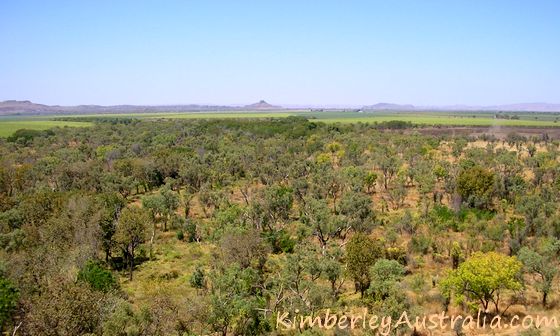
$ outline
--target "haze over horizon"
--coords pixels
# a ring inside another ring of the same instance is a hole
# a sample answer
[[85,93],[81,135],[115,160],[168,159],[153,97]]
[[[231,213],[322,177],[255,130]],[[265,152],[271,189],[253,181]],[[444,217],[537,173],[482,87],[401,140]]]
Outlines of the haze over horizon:
[[4,52],[0,53],[0,100],[27,100],[48,105],[118,105],[122,104],[145,105],[197,104],[244,105],[264,99],[273,105],[328,106],[363,106],[381,102],[422,106],[467,105],[481,106],[524,103],[560,103],[560,1],[485,1],[451,2],[443,1],[402,1],[398,2],[370,1],[254,2],[248,1],[166,2],[100,1],[94,2],[42,1],[1,2],[0,41]]

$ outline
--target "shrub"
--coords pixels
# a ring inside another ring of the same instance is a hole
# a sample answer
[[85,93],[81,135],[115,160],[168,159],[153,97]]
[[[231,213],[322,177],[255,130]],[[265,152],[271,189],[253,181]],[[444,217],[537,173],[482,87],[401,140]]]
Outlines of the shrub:
[[10,319],[12,314],[16,307],[19,297],[19,292],[17,288],[8,280],[0,276],[0,331],[2,330],[5,323]]
[[278,231],[266,233],[265,236],[266,239],[270,244],[272,248],[272,252],[276,254],[283,252],[286,253],[293,253],[294,249],[296,243],[284,229]]
[[427,254],[431,245],[431,239],[428,237],[424,235],[416,235],[418,236],[413,236],[410,242],[409,247],[412,251],[416,253]]
[[78,274],[78,280],[83,281],[87,283],[94,289],[99,291],[106,292],[118,287],[117,281],[111,272],[103,267],[96,261],[88,261]]
[[489,206],[494,190],[495,178],[494,173],[479,166],[474,166],[474,167],[462,170],[457,179],[457,191],[462,198],[464,202],[470,206],[483,209]]
[[522,264],[518,261],[516,257],[509,257],[500,253],[492,252],[484,253],[476,252],[464,262],[460,264],[456,270],[451,271],[441,283],[442,291],[448,297],[454,296],[458,303],[465,303],[475,310],[480,303],[484,311],[487,311],[490,303],[494,304],[496,313],[499,314],[500,294],[507,290],[518,290],[523,287],[519,280]]

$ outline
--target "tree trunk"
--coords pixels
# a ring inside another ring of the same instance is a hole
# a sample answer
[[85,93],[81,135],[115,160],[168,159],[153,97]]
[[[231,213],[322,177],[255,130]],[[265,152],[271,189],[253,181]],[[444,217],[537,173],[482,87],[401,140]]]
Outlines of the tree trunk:
[[152,233],[150,240],[150,259],[154,258],[153,257],[153,245],[155,237],[156,231],[156,226],[155,221],[154,221]]
[[133,277],[134,259],[134,253],[132,252],[130,253],[129,254],[129,280],[132,281]]

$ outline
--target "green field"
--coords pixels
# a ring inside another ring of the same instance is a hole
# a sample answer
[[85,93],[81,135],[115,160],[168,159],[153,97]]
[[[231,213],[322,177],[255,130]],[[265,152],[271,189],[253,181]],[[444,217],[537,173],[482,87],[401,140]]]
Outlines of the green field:
[[311,112],[301,113],[300,115],[326,122],[355,123],[360,122],[365,123],[384,122],[395,120],[410,122],[414,124],[427,125],[470,126],[529,126],[560,127],[560,123],[557,123],[559,115],[551,113],[507,113],[510,115],[514,115],[520,119],[498,119],[494,118],[495,113],[489,112],[444,112],[440,111],[430,112],[393,112],[381,111],[377,112],[333,111],[326,111],[324,112]]
[[45,130],[56,127],[87,127],[92,125],[92,123],[86,122],[57,121],[55,120],[37,120],[30,118],[26,119],[12,120],[0,120],[0,137],[7,137],[14,133],[17,129],[22,129]]
[[514,120],[498,119],[482,116],[474,118],[455,116],[416,115],[376,115],[374,116],[346,117],[332,118],[317,118],[318,120],[332,123],[336,122],[345,123],[356,123],[360,122],[364,123],[385,122],[395,120],[410,122],[414,124],[427,125],[465,126],[536,126],[549,127],[560,126],[560,124],[550,120],[532,120],[528,119],[522,120]]
[[[520,119],[496,119],[493,112],[440,112],[412,112],[384,111],[366,112],[333,110],[321,111],[299,110],[279,110],[262,112],[250,111],[233,111],[166,113],[138,113],[116,114],[92,114],[45,116],[14,116],[0,117],[0,136],[5,137],[22,128],[41,130],[57,127],[83,127],[92,126],[91,122],[78,121],[78,118],[125,118],[148,119],[216,119],[247,118],[279,118],[291,116],[301,116],[314,120],[329,123],[366,123],[384,122],[394,120],[405,121],[421,125],[470,126],[521,126],[544,127],[560,127],[558,113],[520,113],[509,112],[508,115],[514,115]],[[76,118],[75,122],[70,120]]]

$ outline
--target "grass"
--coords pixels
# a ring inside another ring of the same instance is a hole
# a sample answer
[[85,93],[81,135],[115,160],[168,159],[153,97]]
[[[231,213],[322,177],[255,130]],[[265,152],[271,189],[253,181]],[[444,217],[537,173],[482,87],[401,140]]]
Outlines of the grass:
[[178,241],[175,237],[174,232],[158,232],[158,237],[154,245],[154,256],[152,260],[149,260],[137,266],[133,276],[133,281],[128,281],[128,273],[126,271],[121,272],[120,282],[123,290],[127,293],[129,300],[139,307],[148,303],[156,296],[160,293],[166,293],[175,298],[188,297],[195,297],[196,290],[190,286],[190,278],[197,266],[210,264],[210,251],[212,247],[205,243],[189,243]]
[[92,123],[86,122],[59,121],[53,120],[45,120],[23,119],[17,120],[0,120],[0,137],[7,137],[14,133],[16,130],[20,129],[45,130],[56,127],[87,127],[92,125]]
[[[466,126],[518,126],[541,127],[560,127],[558,121],[560,117],[559,113],[521,113],[509,112],[508,115],[515,115],[520,118],[516,120],[508,119],[496,119],[493,112],[484,112],[470,111],[466,112],[454,111],[450,112],[440,111],[424,111],[418,112],[396,111],[381,111],[365,112],[334,110],[320,111],[298,110],[276,110],[274,111],[223,111],[170,113],[135,113],[113,114],[87,114],[40,116],[12,116],[0,117],[0,137],[7,137],[17,130],[23,128],[38,130],[43,130],[55,127],[82,127],[91,126],[93,123],[80,121],[76,118],[123,118],[152,119],[222,119],[245,118],[279,118],[291,116],[300,116],[327,123],[371,123],[395,120],[405,121],[421,125]],[[77,121],[64,120],[58,120],[62,117],[66,119],[75,117]]]
[[334,123],[338,122],[343,123],[356,123],[360,122],[365,123],[383,122],[395,120],[410,122],[414,124],[427,125],[465,126],[529,126],[560,127],[560,124],[544,120],[513,120],[486,118],[482,117],[472,118],[452,116],[437,116],[398,115],[394,116],[368,116],[360,117],[338,118],[317,119],[329,123]]
[[560,117],[556,114],[548,113],[524,113],[516,114],[520,119],[516,120],[508,119],[494,119],[494,113],[488,112],[401,112],[397,111],[391,112],[384,111],[372,112],[340,111],[326,111],[290,110],[260,112],[250,111],[233,111],[166,113],[143,113],[74,115],[68,117],[105,117],[149,119],[220,119],[243,118],[279,118],[291,116],[300,116],[328,123],[334,123],[381,122],[394,120],[409,121],[415,124],[426,125],[480,126],[529,126],[560,127],[560,123],[554,122]]

